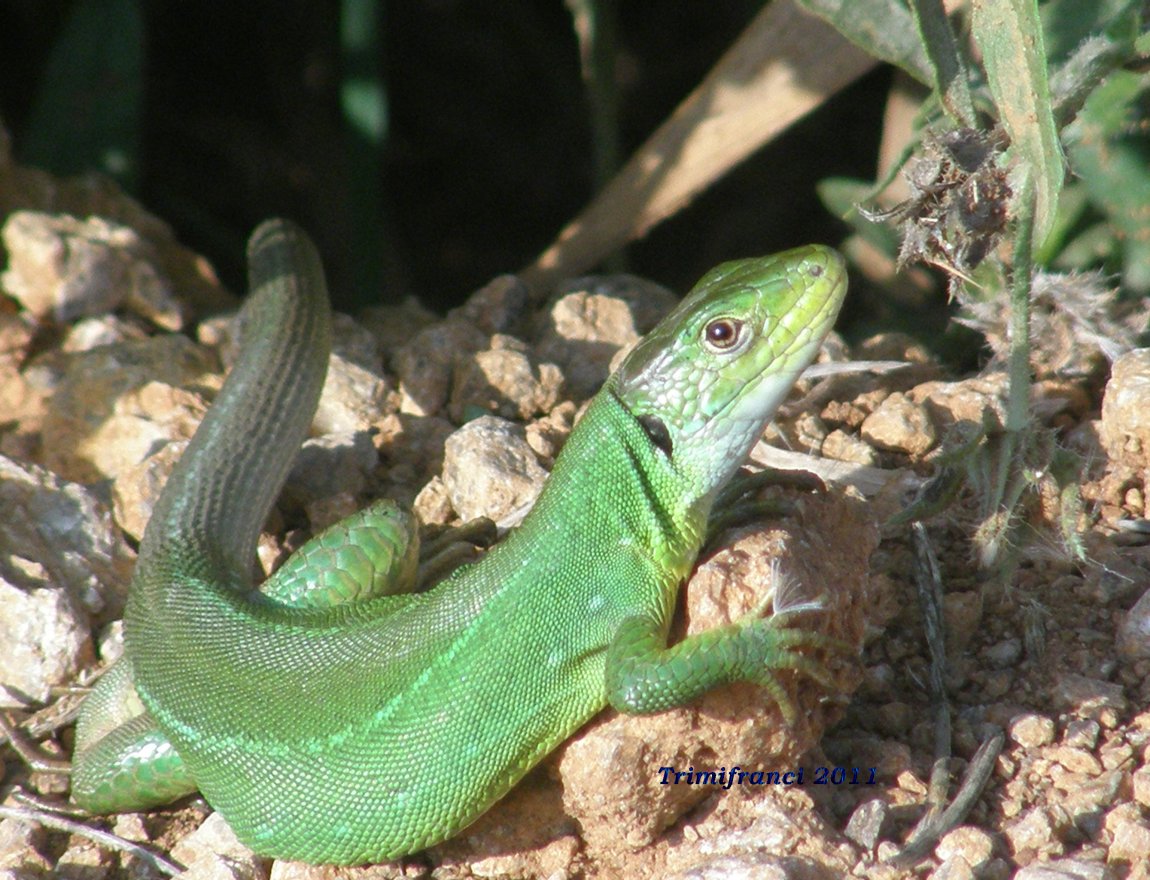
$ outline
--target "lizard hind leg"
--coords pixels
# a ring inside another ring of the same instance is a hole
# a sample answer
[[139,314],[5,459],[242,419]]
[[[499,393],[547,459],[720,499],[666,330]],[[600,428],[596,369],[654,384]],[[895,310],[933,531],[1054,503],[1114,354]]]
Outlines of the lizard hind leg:
[[412,592],[415,588],[419,558],[419,539],[414,517],[393,501],[381,500],[331,526],[305,543],[259,588],[263,594],[274,601],[296,608],[327,608],[385,596]]
[[763,519],[778,519],[793,510],[793,504],[781,499],[762,499],[755,497],[764,488],[773,486],[794,488],[804,491],[825,491],[825,486],[817,476],[800,471],[784,471],[773,469],[738,473],[717,495],[708,520],[703,554],[718,546],[718,540],[725,530],[750,524]]
[[186,766],[170,742],[146,711],[117,726],[82,750],[77,747],[72,776],[72,797],[77,804],[93,813],[133,812],[169,803],[196,791],[197,786]]
[[[196,791],[197,785],[176,750],[145,709],[134,687],[130,662],[124,656],[105,673],[85,702],[78,724],[72,787],[74,801],[94,813],[137,811],[171,802]],[[296,608],[326,608],[409,591],[414,587],[419,550],[413,517],[393,502],[383,500],[339,522],[308,541],[263,585],[262,592],[274,601]]]
[[142,705],[133,684],[130,661],[123,656],[105,672],[85,701],[77,726],[72,775],[72,794],[74,802],[94,813],[136,811],[167,803],[194,792],[197,787],[179,756]]

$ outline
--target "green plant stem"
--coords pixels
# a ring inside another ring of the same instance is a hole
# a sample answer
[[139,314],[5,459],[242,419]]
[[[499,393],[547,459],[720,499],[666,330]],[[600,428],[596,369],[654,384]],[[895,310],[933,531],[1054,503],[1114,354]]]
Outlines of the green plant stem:
[[[619,127],[619,94],[615,76],[618,47],[618,17],[617,0],[566,0],[579,43],[581,67],[589,108],[589,119],[592,135],[593,183],[595,192],[602,190],[613,178],[621,165],[621,149]],[[622,248],[607,258],[608,271],[626,271],[626,262]]]
[[1008,405],[1006,427],[1008,433],[1016,436],[1024,430],[1029,418],[1030,394],[1030,340],[1029,297],[1033,270],[1032,249],[1032,236],[1035,217],[1035,190],[1031,174],[1026,170],[1019,191],[1011,281],[1011,314],[1010,321],[1011,343],[1009,365]]
[[1030,404],[1030,347],[1029,296],[1032,271],[1032,239],[1035,214],[1035,189],[1029,170],[1023,169],[1021,184],[1018,189],[1018,206],[1014,234],[1015,239],[1011,273],[1010,301],[1011,305],[1006,423],[990,510],[1002,510],[1006,505],[1005,515],[1010,516],[1016,499],[1006,502],[1007,485],[1020,466],[1019,452],[1022,447],[1022,435],[1028,424]]

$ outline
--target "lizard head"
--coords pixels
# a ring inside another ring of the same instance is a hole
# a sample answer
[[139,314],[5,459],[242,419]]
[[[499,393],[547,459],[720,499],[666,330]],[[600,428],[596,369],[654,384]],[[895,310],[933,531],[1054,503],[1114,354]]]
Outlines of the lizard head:
[[713,495],[738,469],[800,374],[810,364],[835,320],[846,293],[846,271],[842,257],[829,247],[810,245],[763,258],[726,262],[707,273],[681,303],[631,351],[610,381],[611,390],[678,470],[693,483],[701,496]]

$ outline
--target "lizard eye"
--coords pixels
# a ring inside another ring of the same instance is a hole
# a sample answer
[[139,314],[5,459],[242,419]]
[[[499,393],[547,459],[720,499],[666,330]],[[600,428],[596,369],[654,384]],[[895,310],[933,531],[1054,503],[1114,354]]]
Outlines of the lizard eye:
[[744,325],[742,321],[726,317],[715,319],[705,325],[703,335],[706,346],[714,351],[726,351],[732,349],[740,342]]

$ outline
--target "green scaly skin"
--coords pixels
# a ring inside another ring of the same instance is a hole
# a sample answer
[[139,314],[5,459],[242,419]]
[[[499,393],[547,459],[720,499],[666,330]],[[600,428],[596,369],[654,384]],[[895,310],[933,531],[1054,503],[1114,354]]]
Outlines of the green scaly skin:
[[73,796],[96,812],[139,809],[197,789],[256,853],[304,861],[353,864],[407,855],[457,834],[503,796],[528,770],[607,704],[628,712],[660,712],[734,679],[759,682],[793,714],[774,672],[794,668],[824,680],[823,668],[802,651],[827,645],[824,636],[787,626],[795,613],[748,619],[665,647],[677,592],[699,552],[713,498],[738,467],[834,322],[847,288],[841,257],[817,245],[719,266],[635,349],[597,395],[572,433],[537,503],[523,524],[483,558],[425,593],[398,592],[380,574],[391,554],[412,562],[391,534],[411,530],[390,507],[379,505],[310,544],[258,594],[250,586],[255,540],[311,419],[323,381],[330,343],[328,308],[320,260],[304,234],[281,220],[257,229],[249,249],[253,294],[243,312],[247,328],[242,356],[169,481],[145,534],[125,618],[126,657],[90,699],[79,730]]

